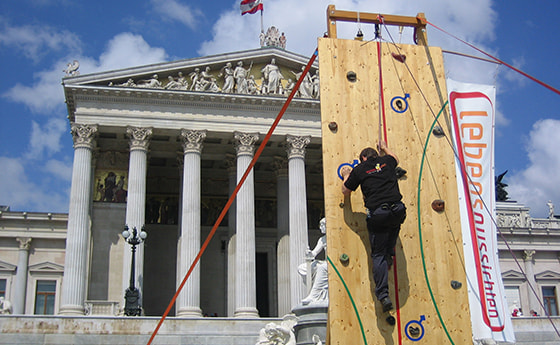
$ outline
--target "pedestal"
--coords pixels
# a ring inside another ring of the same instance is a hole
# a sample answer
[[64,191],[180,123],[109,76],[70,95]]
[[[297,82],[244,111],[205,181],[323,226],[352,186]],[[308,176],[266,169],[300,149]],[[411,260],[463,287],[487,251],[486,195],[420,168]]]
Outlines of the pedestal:
[[311,345],[315,344],[312,340],[313,335],[318,335],[320,338],[323,344],[326,344],[327,321],[328,311],[328,305],[326,304],[302,305],[296,306],[292,311],[297,317],[297,323],[294,329],[297,345]]

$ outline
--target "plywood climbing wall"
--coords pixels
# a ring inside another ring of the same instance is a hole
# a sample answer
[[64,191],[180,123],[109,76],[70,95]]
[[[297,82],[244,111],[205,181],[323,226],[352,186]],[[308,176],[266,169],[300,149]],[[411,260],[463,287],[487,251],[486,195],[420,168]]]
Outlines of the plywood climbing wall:
[[[429,135],[435,120],[447,99],[442,54],[440,48],[409,45],[399,45],[400,51],[393,44],[328,38],[319,38],[319,61],[321,81],[321,107],[325,196],[329,266],[329,341],[330,345],[385,344],[471,344],[471,328],[462,247],[454,158],[447,126],[447,112],[441,112],[438,125],[442,127],[446,136]],[[395,310],[385,314],[374,296],[370,250],[362,196],[359,189],[346,199],[342,194],[338,170],[342,163],[352,165],[362,148],[369,146],[376,147],[380,133],[400,159],[400,166],[408,172],[399,182],[408,216],[402,227],[396,250],[396,263],[390,271],[390,294]],[[380,98],[378,50],[381,54],[384,109],[380,126]],[[445,201],[445,212],[435,212],[430,204],[437,199]],[[394,57],[392,53],[406,55],[405,64]],[[395,317],[395,324],[391,326],[386,320],[389,315]],[[349,80],[347,72],[355,72],[355,81]],[[452,280],[461,283],[461,287],[452,287]],[[348,258],[347,263],[340,259],[345,254]]]

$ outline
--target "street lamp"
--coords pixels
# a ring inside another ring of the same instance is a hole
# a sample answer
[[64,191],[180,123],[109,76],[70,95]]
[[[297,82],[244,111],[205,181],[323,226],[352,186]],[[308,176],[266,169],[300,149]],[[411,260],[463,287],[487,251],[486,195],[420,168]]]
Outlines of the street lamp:
[[146,239],[147,235],[143,227],[139,234],[135,226],[130,233],[128,225],[125,225],[122,235],[127,243],[131,245],[132,254],[131,259],[131,265],[130,284],[125,293],[125,304],[124,313],[128,316],[141,316],[141,307],[139,304],[140,291],[135,287],[135,260],[136,246],[142,243]]

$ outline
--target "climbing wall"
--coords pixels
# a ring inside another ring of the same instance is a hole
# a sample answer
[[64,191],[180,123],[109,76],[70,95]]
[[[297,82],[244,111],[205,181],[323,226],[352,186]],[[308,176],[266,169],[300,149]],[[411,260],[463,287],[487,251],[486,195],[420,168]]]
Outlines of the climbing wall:
[[[442,54],[440,48],[400,44],[400,52],[394,44],[327,38],[320,38],[318,47],[321,82],[321,108],[325,197],[329,267],[329,309],[328,344],[338,344],[465,344],[472,343],[466,279],[464,268],[454,158],[449,138],[447,111],[441,111],[447,98]],[[396,249],[396,262],[390,270],[390,296],[396,309],[385,314],[375,298],[368,237],[362,195],[359,189],[346,199],[341,192],[340,166],[356,164],[360,151],[367,146],[375,147],[380,136],[386,140],[390,149],[399,157],[400,165],[408,173],[398,181],[408,213]],[[380,95],[378,50],[381,54],[384,112],[380,117]],[[430,133],[439,114],[438,126],[443,129],[445,136],[436,136]],[[437,212],[431,207],[434,200],[444,200],[445,210]],[[394,326],[388,319],[394,317]]]

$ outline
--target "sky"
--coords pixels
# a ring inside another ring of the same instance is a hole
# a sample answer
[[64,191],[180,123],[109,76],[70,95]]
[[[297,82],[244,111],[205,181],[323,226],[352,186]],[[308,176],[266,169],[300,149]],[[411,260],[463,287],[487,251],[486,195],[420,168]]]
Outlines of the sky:
[[[259,48],[260,14],[240,16],[239,0],[121,0],[117,1],[29,0],[0,0],[0,189],[0,205],[9,205],[12,211],[68,212],[73,156],[73,147],[61,83],[67,63],[78,59],[80,75],[156,63]],[[263,22],[265,30],[273,25],[287,36],[287,50],[310,57],[320,37],[326,32],[326,8],[330,3],[343,10],[411,16],[423,11],[429,22],[491,54],[555,88],[560,89],[559,29],[556,16],[560,11],[560,2],[540,0],[531,2],[516,0],[501,1],[483,0],[458,1],[439,0],[264,0]],[[496,85],[495,176],[508,170],[503,180],[510,199],[530,207],[532,217],[548,217],[548,200],[556,205],[556,213],[560,214],[560,168],[560,96],[504,66],[445,53],[446,76],[457,81]],[[480,56],[475,50],[429,25],[427,31],[430,45],[439,46],[445,50]],[[352,38],[360,28],[366,40],[373,40],[373,26],[365,24],[338,23],[338,38]],[[401,33],[392,29],[392,35],[382,32],[386,40],[410,44],[412,32],[406,29]]]

